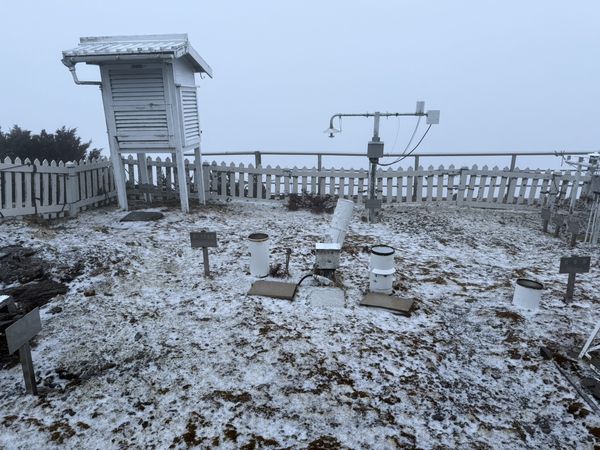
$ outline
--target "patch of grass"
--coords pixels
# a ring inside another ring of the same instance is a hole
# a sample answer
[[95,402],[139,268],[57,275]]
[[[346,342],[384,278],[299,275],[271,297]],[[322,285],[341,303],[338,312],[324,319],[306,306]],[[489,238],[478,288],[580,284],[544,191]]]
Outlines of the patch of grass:
[[320,195],[306,192],[302,192],[302,194],[290,194],[288,198],[287,209],[291,211],[304,210],[309,210],[314,213],[318,214],[325,213],[333,213],[336,205],[337,199],[336,197],[329,195]]

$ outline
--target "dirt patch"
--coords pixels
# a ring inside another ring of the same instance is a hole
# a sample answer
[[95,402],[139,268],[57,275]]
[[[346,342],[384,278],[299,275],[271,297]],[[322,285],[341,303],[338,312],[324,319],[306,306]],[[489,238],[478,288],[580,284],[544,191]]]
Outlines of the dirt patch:
[[521,322],[524,320],[522,316],[514,312],[508,311],[495,311],[495,315],[500,318],[507,319],[516,322]]

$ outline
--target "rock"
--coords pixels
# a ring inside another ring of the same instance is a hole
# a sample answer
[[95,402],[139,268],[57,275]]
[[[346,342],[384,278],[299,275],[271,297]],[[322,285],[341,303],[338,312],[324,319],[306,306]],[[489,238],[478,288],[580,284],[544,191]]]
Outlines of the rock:
[[35,308],[44,305],[51,299],[59,295],[66,294],[68,290],[67,286],[61,283],[47,279],[43,279],[1,291],[0,294],[4,294],[12,296],[18,307],[25,312],[29,312]]
[[62,308],[58,306],[53,306],[49,311],[49,313],[53,314],[57,314],[62,312]]
[[135,342],[136,341],[139,341],[143,336],[141,332],[137,332],[134,337]]
[[86,289],[83,293],[85,297],[89,297],[97,295],[94,289],[90,288],[91,289]]

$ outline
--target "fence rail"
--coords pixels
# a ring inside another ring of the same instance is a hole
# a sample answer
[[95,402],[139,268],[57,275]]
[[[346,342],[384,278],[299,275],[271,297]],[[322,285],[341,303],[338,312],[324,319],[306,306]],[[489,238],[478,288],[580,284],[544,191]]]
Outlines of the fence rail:
[[[484,207],[509,208],[538,206],[558,202],[574,204],[576,200],[586,195],[590,177],[579,170],[522,170],[517,167],[458,167],[451,166],[379,169],[376,178],[377,197],[384,203],[440,203]],[[111,162],[107,160],[84,160],[74,163],[6,159],[0,165],[0,217],[22,216],[34,214],[49,217],[61,216],[68,212],[71,216],[83,209],[111,202],[116,196]],[[338,196],[363,204],[367,198],[368,171],[364,169],[289,168],[235,164],[203,163],[202,178],[196,172],[195,163],[186,160],[185,165],[190,197],[198,199],[243,199],[276,200],[283,199],[292,194],[305,193]],[[166,200],[178,197],[177,174],[176,164],[169,158],[163,160],[146,158],[146,169],[140,172],[140,161],[130,156],[123,161],[126,172],[129,197],[147,200],[161,199]]]
[[108,203],[116,196],[111,162],[104,159],[83,160],[73,163],[53,162],[26,159],[22,161],[18,158],[13,161],[7,157],[0,164],[0,218],[31,215],[41,215],[47,218],[61,216],[67,213],[74,216],[80,210]]
[[[585,194],[585,188],[591,178],[577,170],[535,170],[514,168],[458,167],[452,165],[448,167],[437,167],[378,170],[376,190],[379,199],[384,203],[429,203],[440,202],[487,207],[520,207],[546,205],[552,198],[564,203],[575,201]],[[238,164],[212,163],[203,163],[204,190],[208,199],[254,199],[267,200],[282,199],[293,193],[327,194],[353,200],[361,204],[367,199],[368,171],[364,169],[287,168]],[[147,170],[156,195],[165,197],[170,193],[175,193],[175,166],[168,157],[165,161],[147,158]],[[131,157],[124,161],[129,173],[128,183],[130,195],[146,195],[149,191],[145,189],[140,190],[138,161]],[[186,169],[191,197],[199,197],[200,188],[193,163],[186,160]]]

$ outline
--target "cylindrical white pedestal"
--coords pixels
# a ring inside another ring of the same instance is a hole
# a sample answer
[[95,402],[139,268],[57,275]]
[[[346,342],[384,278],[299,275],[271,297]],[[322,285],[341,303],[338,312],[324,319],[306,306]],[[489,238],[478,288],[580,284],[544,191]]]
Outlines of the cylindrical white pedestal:
[[386,294],[391,294],[393,291],[393,283],[394,279],[395,271],[394,269],[383,270],[379,269],[371,269],[369,273],[370,282],[370,286],[369,288],[370,292]]
[[516,282],[513,297],[513,304],[519,307],[535,311],[539,308],[543,288],[543,284],[533,280],[522,278],[516,279]]
[[248,247],[250,254],[250,275],[257,277],[266,277],[269,272],[269,250],[268,235],[264,233],[254,233],[248,236]]

